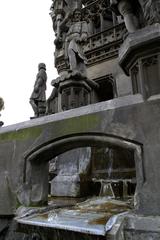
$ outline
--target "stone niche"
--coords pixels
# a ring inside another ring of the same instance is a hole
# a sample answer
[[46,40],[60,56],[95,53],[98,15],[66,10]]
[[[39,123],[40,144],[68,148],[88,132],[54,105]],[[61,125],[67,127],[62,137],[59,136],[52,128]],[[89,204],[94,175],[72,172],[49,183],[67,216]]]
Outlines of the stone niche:
[[110,196],[108,192],[106,193],[105,189],[109,186],[111,188],[115,198],[122,198],[126,196],[130,196],[134,194],[136,182],[135,163],[134,155],[133,151],[121,148],[102,147],[101,146],[97,147],[89,147],[79,148],[72,150],[66,152],[58,156],[54,160],[54,171],[49,173],[51,177],[50,182],[50,192],[51,196],[79,197],[104,195]]

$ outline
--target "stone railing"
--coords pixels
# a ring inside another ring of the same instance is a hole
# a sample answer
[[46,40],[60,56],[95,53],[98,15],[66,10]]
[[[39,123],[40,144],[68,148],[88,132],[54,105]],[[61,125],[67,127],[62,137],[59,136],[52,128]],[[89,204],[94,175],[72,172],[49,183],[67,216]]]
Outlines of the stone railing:
[[124,23],[120,23],[122,24],[117,25],[106,30],[100,33],[95,34],[89,37],[88,39],[88,43],[84,48],[88,61],[88,65],[93,64],[99,61],[102,61],[108,58],[114,57],[118,55],[118,50],[120,46],[123,41],[123,37],[125,33],[126,30],[125,29]]

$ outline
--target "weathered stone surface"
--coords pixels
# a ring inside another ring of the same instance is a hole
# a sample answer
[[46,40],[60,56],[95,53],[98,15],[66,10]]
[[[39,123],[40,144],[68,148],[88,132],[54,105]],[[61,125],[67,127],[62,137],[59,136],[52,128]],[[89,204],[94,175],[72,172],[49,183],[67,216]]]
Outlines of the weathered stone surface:
[[16,208],[16,194],[13,192],[11,180],[8,175],[8,172],[6,171],[2,172],[1,172],[0,176],[1,188],[0,201],[1,211],[1,215],[5,216],[6,215],[12,215]]
[[77,197],[81,197],[87,195],[89,192],[89,184],[86,178],[84,177],[83,177],[77,174],[78,175],[67,176],[59,175],[52,180],[51,185],[51,195],[54,196],[60,196]]
[[145,240],[143,239],[149,240],[151,239],[156,240],[160,239],[160,229],[159,231],[160,217],[158,216],[153,217],[151,216],[147,217],[135,215],[127,215],[124,221],[123,229],[124,235],[126,240]]
[[136,31],[140,28],[143,28],[144,26],[151,25],[155,23],[160,23],[160,13],[159,15],[160,4],[158,0],[137,0],[133,1],[123,0],[124,1],[118,0],[110,0],[111,7],[114,12],[118,15],[122,15],[127,29],[129,33],[135,32]]
[[69,151],[58,156],[58,158],[56,158],[56,170],[57,174],[67,176],[71,176],[77,174],[84,174],[84,175],[88,174],[90,166],[91,150],[89,147],[87,148],[80,148],[73,150]]
[[0,218],[0,240],[22,240],[22,239],[26,240],[29,239],[24,237],[27,237],[27,235],[22,233],[17,233],[16,231],[17,225],[13,218],[9,217],[2,217],[4,218]]
[[154,24],[156,25],[149,26],[129,35],[120,49],[119,54],[119,58],[120,64],[124,71],[131,77],[133,94],[141,93],[145,100],[155,95],[160,93],[160,85],[159,62],[160,50],[159,46],[160,36],[160,24]]
[[11,221],[9,220],[11,219],[3,218],[1,219],[0,217],[0,239],[5,239],[5,235],[6,235],[9,228],[9,225]]
[[[129,70],[129,67],[138,57],[143,56],[143,57],[147,55],[152,52],[154,51],[159,49],[159,44],[155,44],[158,43],[159,43],[160,35],[160,23],[159,25],[158,23],[151,26],[148,26],[142,29],[141,29],[134,33],[128,35],[128,36],[122,45],[119,50],[119,61],[120,65],[124,70],[127,74]],[[132,60],[132,61],[129,60],[133,59]]]
[[160,237],[160,232],[159,227],[160,221],[160,217],[158,216],[153,217],[153,216],[147,216],[133,214],[128,212],[129,213],[125,212],[127,213],[116,215],[118,216],[114,216],[112,221],[113,225],[111,229],[107,233],[107,239],[114,240],[141,240],[147,239],[148,240],[152,239],[154,240],[158,240]]
[[51,182],[51,195],[56,196],[70,196],[74,197],[83,196],[87,194],[85,193],[89,193],[90,182],[88,179],[89,172],[91,165],[91,149],[89,148],[77,148],[79,149],[72,150],[65,153],[57,157],[56,158],[56,172],[58,175]]
[[[156,215],[160,213],[159,203],[160,199],[159,185],[160,177],[157,170],[160,166],[158,161],[160,136],[158,131],[159,127],[159,119],[160,115],[159,104],[159,97],[144,103],[140,95],[134,95],[113,100],[103,103],[99,103],[73,110],[44,117],[27,122],[3,128],[0,131],[0,146],[1,166],[1,174],[7,170],[12,181],[12,191],[17,193],[21,185],[28,184],[31,190],[32,186],[30,181],[34,175],[34,166],[39,162],[47,161],[59,154],[77,147],[83,147],[87,145],[104,144],[113,146],[118,144],[123,147],[135,149],[136,175],[138,180],[136,199],[136,207],[139,213],[151,214]],[[4,204],[9,204],[6,199],[1,202],[0,213],[3,213]],[[4,187],[0,194],[6,196],[7,192]],[[4,186],[4,181],[1,181],[0,187]],[[19,198],[20,204],[24,204],[23,200]],[[36,177],[39,182],[42,176]],[[143,155],[141,155],[141,148],[143,148]],[[154,121],[154,125],[150,124]]]
[[[72,240],[76,238],[80,232],[82,234],[81,239],[96,239],[98,240],[102,238],[106,238],[106,234],[113,226],[114,222],[110,223],[109,221],[110,217],[114,217],[114,215],[124,212],[130,209],[127,203],[111,199],[108,199],[108,197],[94,198],[90,198],[85,201],[79,203],[74,206],[69,206],[65,208],[52,209],[43,213],[39,214],[33,214],[25,216],[20,218],[16,218],[17,224],[18,222],[19,229],[23,229],[23,231],[30,234],[35,232],[42,234],[42,236],[46,236],[47,240],[48,235],[55,239],[64,239],[63,233],[64,229],[66,233],[65,239],[68,239],[69,235]],[[60,230],[59,235],[58,233],[56,237],[57,230]],[[73,238],[73,234],[77,235]]]
[[123,16],[126,27],[129,33],[135,32],[139,27],[139,20],[137,14],[138,16],[139,8],[139,2],[136,0],[134,2],[126,0],[121,1],[119,0],[110,0],[111,7],[114,12],[118,15],[122,15]]
[[127,76],[124,72],[120,67],[118,64],[118,60],[117,63],[114,67],[113,72],[113,76],[116,82],[117,96],[120,97],[132,94],[133,90],[132,89],[132,85],[130,76]]

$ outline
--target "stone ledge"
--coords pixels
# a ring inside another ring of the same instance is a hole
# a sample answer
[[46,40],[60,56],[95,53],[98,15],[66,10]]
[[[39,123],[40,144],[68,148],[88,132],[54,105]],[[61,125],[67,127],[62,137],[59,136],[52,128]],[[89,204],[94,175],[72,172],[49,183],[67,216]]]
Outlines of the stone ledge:
[[0,128],[0,134],[13,131],[17,131],[23,129],[42,125],[61,120],[77,117],[94,113],[96,113],[109,110],[116,109],[132,105],[137,104],[143,103],[143,98],[141,94],[137,94],[135,95],[130,95],[113,99],[111,100],[98,103],[89,105],[74,109],[65,111],[50,115],[42,117],[19,123],[7,126]]

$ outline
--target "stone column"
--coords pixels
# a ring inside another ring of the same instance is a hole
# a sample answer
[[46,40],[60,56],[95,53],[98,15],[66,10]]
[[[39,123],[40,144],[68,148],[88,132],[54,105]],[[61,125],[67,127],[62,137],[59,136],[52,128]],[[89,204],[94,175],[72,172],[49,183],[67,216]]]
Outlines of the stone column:
[[48,162],[43,162],[39,163],[32,163],[31,166],[31,180],[32,178],[31,187],[32,185],[31,194],[31,200],[30,205],[35,206],[40,206],[47,205],[48,201],[48,187],[49,185],[48,180],[49,170],[49,166]]

